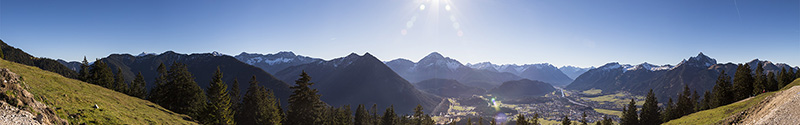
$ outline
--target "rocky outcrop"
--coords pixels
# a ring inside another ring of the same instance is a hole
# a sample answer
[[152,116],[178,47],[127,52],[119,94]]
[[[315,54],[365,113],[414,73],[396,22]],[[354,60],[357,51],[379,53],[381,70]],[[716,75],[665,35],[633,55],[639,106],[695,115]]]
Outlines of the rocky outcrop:
[[[67,124],[69,123],[65,120],[58,118],[53,109],[49,108],[43,103],[36,101],[36,97],[25,89],[24,82],[19,80],[19,76],[7,69],[3,68],[4,69],[0,69],[0,92],[3,92],[0,95],[0,100],[1,100],[7,103],[2,106],[6,107],[6,104],[11,107],[21,108],[23,110],[29,112],[30,115],[25,115],[27,118],[32,116],[35,121],[42,124]],[[3,108],[3,110],[8,109],[13,111],[13,108],[7,108]],[[16,124],[12,122],[8,124]],[[3,118],[7,117],[4,114]],[[0,121],[5,122],[5,120],[0,120]],[[21,118],[24,115],[20,115]]]

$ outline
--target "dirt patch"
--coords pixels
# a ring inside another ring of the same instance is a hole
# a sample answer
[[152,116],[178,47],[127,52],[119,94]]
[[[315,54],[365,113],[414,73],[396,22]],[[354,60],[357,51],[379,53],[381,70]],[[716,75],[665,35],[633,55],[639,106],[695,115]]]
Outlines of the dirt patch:
[[795,124],[800,123],[800,86],[796,86],[776,93],[767,97],[758,104],[742,112],[730,117],[724,121],[728,124],[749,124],[764,125],[787,124]]
[[49,108],[43,103],[37,101],[33,94],[29,92],[24,88],[19,76],[7,69],[3,68],[4,69],[0,69],[0,100],[5,102],[11,106],[30,112],[36,121],[42,124],[67,124],[69,123],[65,120],[58,118],[53,109]]

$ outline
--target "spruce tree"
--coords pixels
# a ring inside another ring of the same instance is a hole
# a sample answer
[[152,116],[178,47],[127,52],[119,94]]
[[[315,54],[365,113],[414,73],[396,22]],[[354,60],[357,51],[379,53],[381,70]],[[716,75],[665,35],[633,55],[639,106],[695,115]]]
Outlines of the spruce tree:
[[751,93],[753,90],[753,86],[752,86],[754,81],[753,77],[751,75],[751,71],[748,63],[743,65],[739,64],[739,65],[736,72],[734,76],[734,92],[735,90],[734,96],[734,100],[741,100],[747,98],[751,95]]
[[89,81],[91,74],[89,72],[89,65],[88,60],[87,62],[85,55],[84,58],[81,64],[79,74],[79,79],[85,82],[89,82]]
[[564,117],[562,119],[562,125],[571,125],[571,121],[568,117],[568,115],[564,115]]
[[780,75],[778,79],[780,84],[778,90],[782,89],[783,88],[789,84],[793,81],[794,81],[793,69],[789,69],[787,70],[786,68],[782,68]]
[[165,91],[163,103],[159,105],[165,108],[177,113],[186,114],[194,118],[201,118],[202,114],[199,113],[205,108],[206,98],[202,88],[194,81],[194,77],[192,75],[188,70],[187,65],[180,63],[173,63],[168,71],[167,82],[164,89]]
[[711,107],[709,108],[714,108],[732,103],[734,101],[734,97],[731,85],[730,78],[725,72],[723,69],[720,74],[717,80],[716,84],[713,89],[713,98],[711,101]]
[[0,47],[0,59],[5,59],[5,58],[2,48],[3,48],[1,44]]
[[621,121],[620,119],[620,124],[623,125],[638,125],[639,123],[638,117],[637,114],[637,108],[635,104],[636,103],[634,99],[631,99],[630,103],[629,104],[626,108],[623,108],[622,117]]
[[146,82],[143,77],[141,73],[142,72],[139,72],[134,80],[131,84],[131,88],[130,90],[131,96],[138,97],[138,98],[145,99],[146,93]]
[[516,125],[529,125],[529,124],[524,115],[520,113],[520,114],[517,115],[516,121]]
[[125,80],[122,74],[122,69],[118,67],[117,68],[117,73],[115,75],[115,81],[114,90],[123,93],[129,93],[128,91],[128,87],[129,88],[127,83],[125,83]]
[[777,80],[774,72],[769,72],[766,78],[767,80],[767,89],[770,91],[775,91],[779,90],[779,82]]
[[685,84],[683,91],[680,95],[679,93],[678,101],[676,104],[676,106],[673,113],[676,115],[677,115],[677,117],[673,117],[673,119],[682,116],[692,113],[694,110],[694,105],[696,101],[694,103],[692,100],[690,91],[691,91],[689,87]]
[[226,125],[230,125],[234,124],[234,116],[233,112],[231,108],[231,103],[229,94],[227,90],[227,85],[222,80],[223,74],[218,66],[216,71],[213,75],[207,90],[208,103],[206,105],[206,109],[204,115],[206,115],[204,123],[207,124]]
[[665,122],[666,122],[673,119],[673,116],[676,116],[675,109],[676,109],[674,104],[673,103],[673,99],[671,98],[669,98],[668,103],[664,104],[666,105],[664,110],[663,110],[661,114],[662,114],[662,121]]
[[415,122],[415,124],[420,125],[422,124],[424,119],[423,120],[424,111],[423,113],[423,108],[419,103],[414,109],[414,113],[413,117]]
[[659,113],[659,109],[657,99],[655,95],[654,94],[652,89],[650,89],[646,96],[645,102],[642,106],[642,110],[640,114],[640,123],[644,125],[655,125],[660,124],[662,123],[660,118],[661,114]]
[[232,114],[238,114],[235,112],[238,112],[241,105],[241,99],[239,85],[238,79],[234,79],[233,83],[232,84],[230,94],[231,108],[234,113]]
[[370,117],[368,112],[363,104],[359,104],[356,111],[354,121],[355,123],[353,124],[358,125],[367,125],[372,124],[369,122]]
[[110,69],[104,62],[97,60],[92,66],[90,70],[91,74],[91,79],[89,82],[109,89],[113,89],[112,85],[114,82],[113,72]]
[[538,120],[539,119],[539,115],[538,113],[534,113],[533,117],[530,119],[531,123],[531,125],[538,125],[540,124]]
[[396,125],[398,120],[397,117],[397,113],[396,115],[393,109],[393,105],[389,106],[384,113],[383,117],[382,115],[381,125]]
[[755,72],[755,81],[753,84],[754,89],[753,90],[752,94],[756,95],[767,91],[767,81],[766,76],[764,73],[763,63],[761,62],[759,62]]
[[466,125],[472,125],[472,121],[470,116],[469,118],[468,116]]
[[602,124],[605,125],[613,125],[613,123],[612,119],[607,117],[607,115],[604,115]]
[[315,83],[310,83],[311,78],[308,74],[303,71],[301,74],[299,79],[294,82],[298,85],[289,88],[293,90],[293,94],[289,96],[288,117],[288,124],[293,125],[305,125],[314,124],[317,122],[321,121],[321,116],[320,112],[322,111],[324,105],[320,99],[320,96],[317,89],[312,89],[309,87]]
[[155,87],[152,88],[148,94],[148,99],[152,102],[160,105],[163,104],[164,100],[166,97],[166,87],[167,89],[166,83],[168,82],[167,77],[168,77],[167,70],[167,69],[163,62],[162,61],[157,68],[157,75],[154,81],[154,83]]
[[491,123],[490,121],[490,125],[497,125],[496,120],[497,119],[492,118]]
[[429,115],[427,114],[424,116],[423,125],[434,125],[436,124],[432,117]]
[[381,123],[381,119],[377,112],[378,112],[377,109],[377,104],[373,104],[369,111],[370,113],[371,115],[372,113],[371,119],[370,121],[375,125],[379,125]]
[[701,111],[703,110],[710,109],[711,105],[712,95],[709,91],[705,91],[703,95],[703,99],[701,100],[700,104],[697,109],[697,111]]
[[283,119],[281,115],[280,105],[271,90],[267,90],[265,87],[257,85],[259,84],[255,76],[251,76],[250,85],[247,89],[245,94],[242,100],[242,104],[236,116],[237,121],[235,122],[238,124],[272,124],[279,125]]
[[581,125],[587,125],[588,123],[587,119],[586,118],[587,116],[585,110],[582,114],[580,122],[581,122]]

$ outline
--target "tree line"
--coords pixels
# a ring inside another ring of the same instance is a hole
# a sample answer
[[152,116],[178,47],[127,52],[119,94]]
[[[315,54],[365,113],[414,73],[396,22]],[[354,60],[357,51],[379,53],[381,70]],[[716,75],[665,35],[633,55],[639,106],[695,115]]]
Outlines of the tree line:
[[185,64],[174,62],[168,68],[162,63],[158,66],[153,88],[148,91],[145,87],[147,83],[139,72],[131,84],[127,84],[122,76],[121,69],[117,66],[117,72],[113,73],[109,66],[101,60],[89,65],[84,57],[78,79],[136,97],[148,100],[176,113],[186,114],[198,122],[204,124],[230,125],[237,124],[269,124],[278,125],[282,124],[293,125],[323,124],[334,125],[347,125],[351,124],[360,125],[389,125],[404,124],[431,125],[435,123],[431,117],[423,112],[423,107],[419,104],[414,110],[414,114],[400,116],[394,112],[393,106],[388,107],[381,116],[375,103],[368,111],[363,103],[358,105],[354,113],[350,106],[334,107],[322,102],[317,89],[312,89],[311,77],[303,71],[299,79],[295,81],[295,85],[290,87],[292,94],[289,98],[285,112],[280,104],[280,100],[276,98],[271,90],[259,84],[254,75],[249,82],[250,86],[245,91],[244,95],[240,95],[239,81],[235,78],[230,88],[221,78],[225,77],[218,66],[207,89],[203,90],[195,81]]
[[772,91],[777,91],[791,83],[795,79],[800,78],[800,72],[792,72],[793,69],[788,69],[782,68],[776,77],[774,72],[765,73],[763,68],[764,64],[759,62],[756,67],[756,71],[752,71],[749,64],[738,64],[733,79],[723,70],[720,72],[715,85],[711,91],[705,91],[702,98],[696,91],[691,91],[687,84],[684,87],[683,92],[678,94],[677,102],[673,104],[673,99],[669,98],[663,109],[659,108],[657,104],[656,98],[651,89],[646,98],[645,102],[642,106],[641,113],[637,115],[637,108],[633,99],[630,103],[623,111],[623,114],[619,124],[626,125],[651,124],[659,124],[691,114],[695,112],[720,107],[760,94]]
[[[800,71],[792,72],[793,69],[788,69],[782,68],[779,73],[771,72],[765,73],[764,67],[764,63],[757,63],[756,71],[752,71],[749,64],[739,64],[732,79],[723,69],[720,73],[712,91],[707,91],[701,96],[695,91],[691,91],[688,85],[684,85],[683,91],[679,93],[676,102],[673,98],[669,98],[667,103],[663,103],[664,108],[660,108],[656,97],[652,89],[647,93],[645,101],[639,112],[635,100],[631,99],[630,103],[623,108],[622,115],[620,121],[620,125],[650,125],[659,124],[691,114],[700,111],[727,105],[735,102],[744,99],[763,93],[780,90],[789,84],[794,80],[800,77]],[[538,114],[534,114],[533,118],[527,120],[523,114],[518,114],[516,123],[519,125],[539,124],[538,119]],[[596,122],[597,125],[613,125],[613,121],[605,116],[602,120]],[[565,125],[573,124],[568,117],[564,116],[561,121]],[[579,124],[586,125],[585,116],[585,111]]]

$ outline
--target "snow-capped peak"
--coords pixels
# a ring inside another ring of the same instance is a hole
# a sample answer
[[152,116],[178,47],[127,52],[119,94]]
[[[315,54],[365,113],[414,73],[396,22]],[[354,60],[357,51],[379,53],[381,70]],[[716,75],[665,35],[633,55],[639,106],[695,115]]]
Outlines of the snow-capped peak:
[[630,67],[626,68],[626,71],[638,70],[643,69],[650,71],[657,71],[664,70],[668,70],[673,68],[673,66],[669,65],[663,65],[661,66],[650,64],[646,62],[643,63],[632,67]]
[[221,53],[216,51],[213,51],[211,54],[211,55],[216,56],[223,56],[225,55]]

